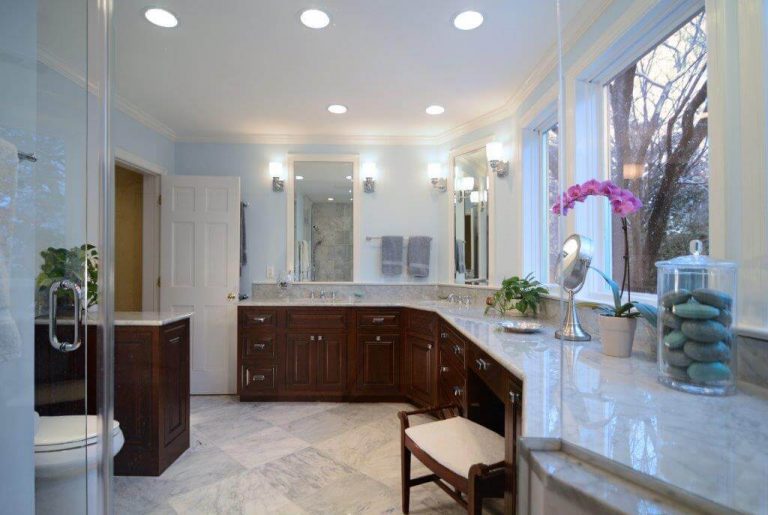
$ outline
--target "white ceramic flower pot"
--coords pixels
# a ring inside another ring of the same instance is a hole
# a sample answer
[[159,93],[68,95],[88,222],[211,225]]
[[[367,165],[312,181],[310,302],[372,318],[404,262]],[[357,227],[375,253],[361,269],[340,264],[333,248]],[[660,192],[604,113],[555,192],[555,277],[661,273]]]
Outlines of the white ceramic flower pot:
[[598,317],[598,321],[602,346],[602,352],[606,355],[616,357],[626,358],[631,356],[632,348],[635,332],[637,325],[637,318],[615,317],[602,315]]

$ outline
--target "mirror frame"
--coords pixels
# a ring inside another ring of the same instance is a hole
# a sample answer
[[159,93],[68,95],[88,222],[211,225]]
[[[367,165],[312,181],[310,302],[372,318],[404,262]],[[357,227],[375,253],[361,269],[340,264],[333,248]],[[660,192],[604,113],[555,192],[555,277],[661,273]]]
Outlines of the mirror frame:
[[[288,154],[287,163],[287,172],[285,188],[286,200],[286,271],[290,270],[293,275],[295,251],[295,163],[300,162],[338,162],[351,163],[353,167],[353,198],[358,199],[353,202],[353,268],[352,281],[338,284],[352,284],[359,281],[360,271],[360,213],[363,190],[359,178],[359,169],[360,159],[358,154]],[[301,284],[324,284],[321,282],[307,282]]]
[[[454,202],[455,194],[455,161],[458,156],[485,148],[488,143],[496,141],[496,137],[492,135],[452,149],[449,155],[449,167],[447,185],[447,199],[449,218],[448,244],[446,248],[449,260],[449,284],[456,284],[455,263],[455,254],[453,250],[455,243],[455,206]],[[488,248],[488,285],[469,285],[463,284],[460,286],[484,288],[492,287],[496,284],[495,269],[495,186],[496,178],[488,165],[486,156],[486,165],[490,179],[488,183]]]

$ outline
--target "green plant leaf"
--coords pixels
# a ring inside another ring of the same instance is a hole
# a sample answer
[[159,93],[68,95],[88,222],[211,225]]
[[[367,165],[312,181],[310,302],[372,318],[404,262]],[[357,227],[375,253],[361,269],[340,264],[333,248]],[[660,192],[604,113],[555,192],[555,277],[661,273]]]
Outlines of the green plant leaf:
[[614,302],[615,310],[618,314],[622,308],[621,301],[621,296],[620,289],[617,283],[610,278],[604,273],[600,270],[594,267],[589,266],[591,270],[593,270],[603,277],[603,278],[608,284],[611,289],[613,297]]

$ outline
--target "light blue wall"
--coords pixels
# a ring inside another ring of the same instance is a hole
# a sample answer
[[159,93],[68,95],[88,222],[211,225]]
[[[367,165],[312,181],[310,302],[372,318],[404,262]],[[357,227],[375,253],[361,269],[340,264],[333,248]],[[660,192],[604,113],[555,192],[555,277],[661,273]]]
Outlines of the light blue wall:
[[268,163],[273,160],[286,161],[287,154],[359,154],[361,162],[373,161],[377,163],[379,179],[374,194],[358,194],[361,205],[360,257],[361,263],[360,282],[416,282],[407,275],[395,278],[386,278],[381,275],[378,243],[365,243],[365,236],[398,235],[424,235],[433,237],[430,276],[421,282],[437,282],[438,253],[441,228],[439,204],[445,202],[445,196],[434,192],[427,175],[427,163],[439,157],[438,149],[426,146],[281,145],[192,143],[176,143],[175,174],[237,176],[241,178],[241,196],[250,206],[247,210],[248,267],[244,267],[240,290],[250,292],[251,282],[266,281],[266,268],[273,265],[278,272],[286,269],[286,194],[271,191],[271,180],[268,174]]
[[113,109],[112,120],[112,136],[113,146],[138,156],[152,163],[167,169],[169,173],[174,173],[175,145],[172,140],[138,122],[117,109]]

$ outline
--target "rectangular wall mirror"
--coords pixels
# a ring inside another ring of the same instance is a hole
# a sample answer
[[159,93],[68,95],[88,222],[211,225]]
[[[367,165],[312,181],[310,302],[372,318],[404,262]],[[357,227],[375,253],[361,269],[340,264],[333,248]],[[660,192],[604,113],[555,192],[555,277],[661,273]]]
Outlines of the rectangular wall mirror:
[[489,228],[490,182],[485,145],[470,151],[454,155],[452,165],[454,190],[453,205],[453,226],[454,230],[453,261],[454,282],[458,284],[479,285],[487,285],[489,281]]
[[351,282],[354,278],[354,236],[355,232],[354,201],[354,187],[355,163],[351,161],[320,160],[296,161],[292,165],[293,193],[293,240],[288,243],[293,255],[289,259],[289,269],[293,270],[294,281],[302,282]]

